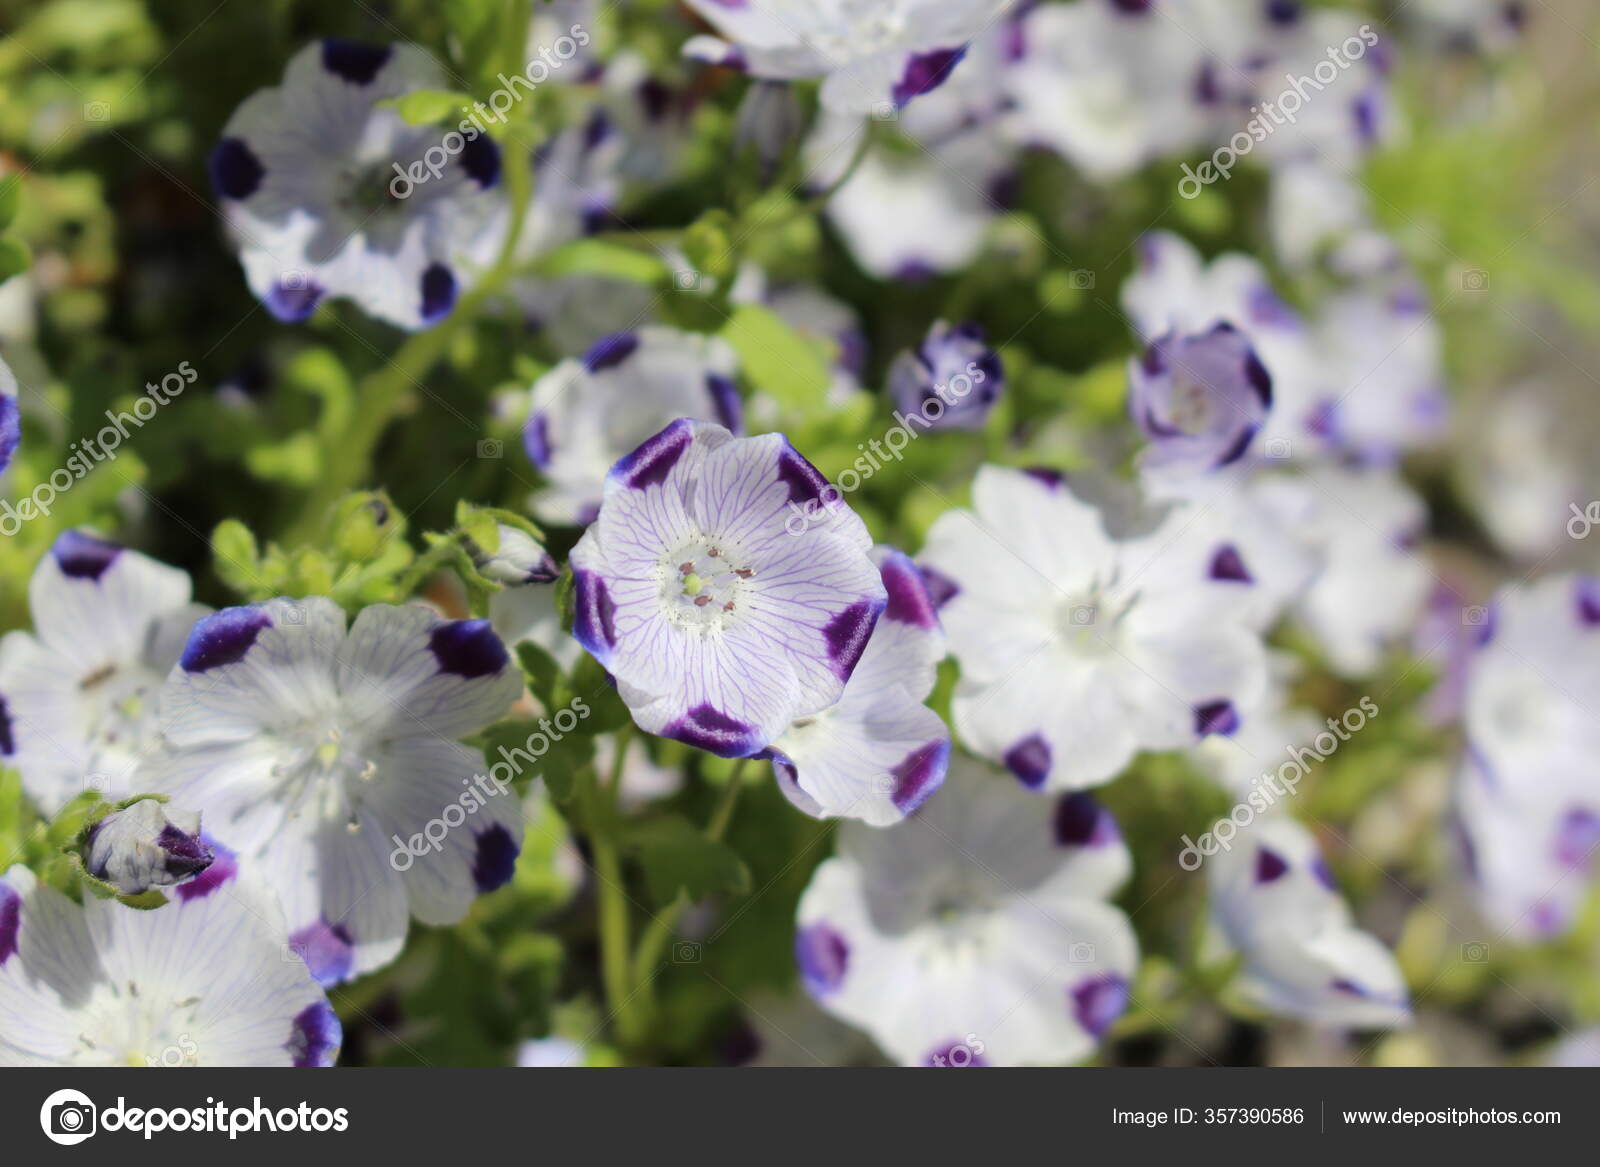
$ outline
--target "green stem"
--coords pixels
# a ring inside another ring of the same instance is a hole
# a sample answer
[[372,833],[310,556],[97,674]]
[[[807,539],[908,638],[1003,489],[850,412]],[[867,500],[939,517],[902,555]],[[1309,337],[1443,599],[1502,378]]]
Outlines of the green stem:
[[[633,960],[633,979],[647,1010],[653,1009],[653,979],[663,951],[670,941],[679,916],[689,903],[681,894],[674,902],[660,909],[645,930]],[[749,759],[740,759],[732,772],[705,831],[707,839],[719,843],[728,829],[743,786],[743,771]]]
[[[643,1029],[629,975],[630,926],[628,904],[615,828],[614,781],[603,788],[597,771],[592,766],[587,769],[585,801],[591,848],[597,879],[597,908],[603,985],[622,1045],[634,1045]],[[625,739],[619,741],[614,774],[619,774],[627,743]]]

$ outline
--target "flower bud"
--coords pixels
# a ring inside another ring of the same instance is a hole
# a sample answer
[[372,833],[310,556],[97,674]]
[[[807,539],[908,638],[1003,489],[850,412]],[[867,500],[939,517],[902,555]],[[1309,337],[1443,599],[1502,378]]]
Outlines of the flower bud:
[[159,800],[146,799],[109,814],[90,827],[84,846],[86,868],[90,875],[111,885],[125,895],[138,895],[155,888],[175,885],[207,869],[215,859],[212,851],[199,839],[200,816],[171,810]]
[[538,541],[521,529],[502,523],[497,525],[499,547],[493,552],[487,552],[475,542],[467,540],[466,547],[476,569],[487,579],[509,586],[552,582],[560,576],[560,567]]

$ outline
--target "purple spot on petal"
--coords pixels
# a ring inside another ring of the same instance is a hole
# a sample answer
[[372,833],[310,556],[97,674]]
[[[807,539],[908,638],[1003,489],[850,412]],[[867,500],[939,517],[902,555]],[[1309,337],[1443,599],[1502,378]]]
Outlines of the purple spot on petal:
[[940,609],[960,592],[960,586],[953,580],[935,569],[925,565],[920,565],[919,569],[928,594],[935,608]]
[[330,1066],[342,1040],[342,1027],[335,1012],[325,999],[308,1006],[297,1015],[291,1025],[291,1034],[286,1046],[293,1056],[293,1066],[302,1068]]
[[1600,624],[1600,581],[1590,577],[1579,577],[1576,586],[1576,607],[1579,620],[1585,627],[1594,627]]
[[812,503],[820,503],[825,492],[830,490],[828,482],[813,465],[786,443],[778,457],[778,479],[788,487],[788,501],[802,507]]
[[51,552],[63,574],[73,578],[98,580],[117,558],[123,548],[118,545],[72,529],[60,534],[52,546]]
[[1050,745],[1040,735],[1033,735],[1013,745],[1003,756],[1003,764],[1026,786],[1034,790],[1042,787],[1051,770],[1052,760]]
[[664,735],[721,757],[740,757],[749,755],[761,746],[751,727],[725,714],[708,704],[702,703],[663,731]]
[[17,891],[4,882],[0,882],[0,967],[4,965],[18,950],[21,917],[22,899]]
[[905,814],[914,812],[943,782],[947,769],[951,746],[949,740],[939,740],[920,747],[910,754],[890,771],[896,782],[891,798],[895,807]]
[[300,323],[311,317],[322,298],[325,290],[318,284],[301,276],[283,279],[275,283],[265,296],[263,303],[277,320],[286,323]]
[[457,281],[451,270],[442,263],[434,262],[425,269],[420,280],[420,316],[423,324],[431,326],[446,317],[455,306],[458,289]]
[[986,1067],[990,1064],[979,1054],[975,1053],[970,1045],[964,1041],[942,1043],[934,1049],[923,1059],[923,1065],[930,1067],[955,1068]]
[[265,610],[255,607],[234,607],[221,610],[201,618],[191,632],[179,662],[184,671],[196,673],[235,663],[244,657],[264,629],[272,627],[273,622]]
[[1024,469],[1023,473],[1041,483],[1053,489],[1060,488],[1065,481],[1065,477],[1060,471],[1046,467],[1029,467]]
[[477,835],[477,843],[473,866],[474,880],[479,891],[485,893],[495,890],[511,881],[520,850],[519,845],[505,826],[497,823]]
[[1285,875],[1288,870],[1288,862],[1275,851],[1263,846],[1258,849],[1255,870],[1255,881],[1259,884],[1271,883]]
[[924,53],[913,54],[908,61],[901,78],[892,89],[892,100],[897,107],[903,107],[912,99],[938,88],[966,55],[967,47],[963,46],[953,49],[939,49]]
[[21,427],[19,406],[14,395],[4,394],[0,396],[0,471],[4,470],[11,462],[21,441]]
[[322,62],[325,69],[351,83],[359,85],[369,84],[391,56],[391,47],[342,38],[325,38],[322,43]]
[[237,876],[238,866],[236,853],[221,845],[207,835],[202,835],[202,842],[213,857],[207,868],[193,879],[176,886],[173,890],[182,903],[205,897]]
[[584,367],[592,374],[617,367],[636,351],[640,343],[638,335],[629,331],[605,336],[594,342],[583,358]]
[[548,431],[548,416],[540,411],[530,416],[524,428],[523,434],[524,448],[531,462],[540,469],[547,469],[551,459],[551,450]]
[[1053,821],[1056,842],[1063,846],[1100,846],[1115,842],[1120,838],[1120,832],[1113,817],[1093,796],[1081,791],[1061,797],[1057,805]]
[[289,938],[289,948],[302,959],[314,979],[325,986],[340,982],[349,976],[354,964],[354,944],[349,930],[342,924],[333,924],[323,918],[291,934]]
[[842,680],[848,680],[865,649],[882,610],[881,606],[865,601],[860,601],[841,611],[822,630],[828,653],[835,672]]
[[15,751],[15,742],[12,721],[8,705],[4,697],[0,695],[0,754],[10,757]]
[[1347,978],[1340,977],[1330,981],[1330,988],[1337,992],[1360,997],[1367,996],[1366,990],[1355,982]]
[[573,635],[589,651],[603,663],[616,643],[614,622],[615,606],[604,579],[592,572],[578,569],[574,571],[575,609]]
[[645,441],[635,450],[617,462],[609,474],[612,479],[623,483],[630,488],[640,490],[663,483],[682,456],[695,440],[693,424],[684,419],[680,419]]
[[798,930],[795,943],[795,955],[805,984],[813,994],[824,995],[837,990],[843,982],[848,969],[850,953],[849,945],[841,934],[825,923],[816,923]]
[[1220,700],[1199,705],[1195,709],[1195,733],[1202,737],[1214,734],[1231,735],[1239,729],[1240,719],[1236,710],[1232,703],[1226,700]]
[[236,137],[226,137],[221,140],[211,153],[208,168],[213,187],[221,197],[237,200],[246,199],[256,191],[265,175],[264,167],[245,141]]
[[1587,808],[1573,808],[1563,817],[1556,837],[1556,857],[1559,863],[1571,869],[1582,872],[1590,868],[1597,847],[1600,847],[1600,817]]
[[1218,549],[1213,556],[1209,570],[1209,577],[1214,580],[1249,584],[1255,581],[1248,570],[1238,549],[1230,544],[1225,544]]
[[481,189],[488,189],[498,182],[501,170],[501,159],[499,147],[489,135],[480,133],[466,142],[459,156],[460,163],[468,175]]
[[1325,860],[1321,855],[1317,855],[1311,862],[1311,871],[1315,878],[1326,888],[1331,891],[1337,890],[1333,875]]
[[922,628],[932,629],[938,626],[936,608],[922,574],[911,560],[902,553],[896,552],[885,559],[881,569],[881,575],[888,597],[884,618]]
[[1264,407],[1270,407],[1273,400],[1272,379],[1270,374],[1252,349],[1246,355],[1244,361],[1244,371],[1247,380],[1255,391]]
[[509,659],[506,648],[487,619],[442,622],[430,632],[429,645],[441,672],[472,679],[499,673],[507,666]]
[[1080,1026],[1093,1037],[1101,1038],[1126,1008],[1129,995],[1129,986],[1125,978],[1115,974],[1109,974],[1082,982],[1071,990],[1073,1013]]
[[742,403],[735,384],[731,379],[716,373],[707,373],[706,378],[707,389],[710,395],[716,420],[731,432],[738,433],[742,430]]

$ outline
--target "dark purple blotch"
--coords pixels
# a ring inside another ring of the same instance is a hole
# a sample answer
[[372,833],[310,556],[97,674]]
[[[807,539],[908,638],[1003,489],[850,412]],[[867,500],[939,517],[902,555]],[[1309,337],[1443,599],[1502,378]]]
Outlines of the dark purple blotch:
[[203,617],[191,631],[179,663],[186,672],[197,673],[238,662],[246,655],[262,631],[274,625],[266,610],[256,606],[227,608]]

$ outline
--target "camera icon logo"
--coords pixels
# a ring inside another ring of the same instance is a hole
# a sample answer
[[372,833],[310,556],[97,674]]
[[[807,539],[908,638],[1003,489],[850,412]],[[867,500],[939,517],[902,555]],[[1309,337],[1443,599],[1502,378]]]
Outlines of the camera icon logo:
[[83,108],[83,118],[86,123],[104,123],[110,121],[110,107],[108,103],[101,101],[94,101],[85,104]]
[[1469,606],[1462,609],[1462,625],[1469,627],[1477,627],[1486,625],[1489,620],[1489,609],[1485,606]]
[[482,439],[477,444],[477,458],[488,460],[499,459],[503,457],[504,442],[498,439]]
[[1070,621],[1074,626],[1085,627],[1094,625],[1097,620],[1098,610],[1096,604],[1074,606],[1070,613]]
[[701,287],[702,279],[701,275],[698,271],[691,269],[681,269],[674,272],[673,282],[676,289],[683,291],[697,290]]
[[1069,285],[1072,289],[1082,291],[1093,290],[1096,286],[1096,274],[1093,270],[1080,269],[1069,272]]
[[63,1089],[53,1092],[44,1102],[40,1111],[40,1125],[46,1137],[56,1144],[69,1146],[78,1144],[93,1136],[97,1130],[97,1107],[87,1096],[77,1090]]
[[1488,290],[1490,286],[1490,277],[1487,271],[1480,269],[1466,270],[1462,275],[1462,289],[1471,292],[1479,292]]
[[1489,958],[1489,944],[1479,941],[1473,941],[1462,944],[1461,953],[1462,961],[1468,963],[1486,963]]
[[84,775],[82,782],[84,792],[92,792],[104,798],[108,796],[111,790],[112,784],[110,776],[99,772],[91,772]]
[[1074,942],[1069,949],[1069,959],[1070,963],[1084,964],[1095,963],[1097,954],[1096,946],[1089,942]]
[[874,120],[883,121],[891,121],[898,120],[899,110],[895,103],[888,101],[882,101],[874,104],[871,110],[871,115]]
[[678,941],[673,944],[671,952],[671,961],[676,964],[686,964],[699,963],[702,955],[702,946],[699,942],[691,941]]
[[307,620],[305,610],[302,606],[295,604],[287,604],[283,613],[283,624],[294,626],[303,626]]
[[1280,461],[1289,459],[1292,455],[1292,446],[1289,439],[1277,438],[1265,442],[1263,448],[1264,456],[1270,460]]

